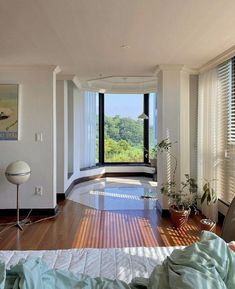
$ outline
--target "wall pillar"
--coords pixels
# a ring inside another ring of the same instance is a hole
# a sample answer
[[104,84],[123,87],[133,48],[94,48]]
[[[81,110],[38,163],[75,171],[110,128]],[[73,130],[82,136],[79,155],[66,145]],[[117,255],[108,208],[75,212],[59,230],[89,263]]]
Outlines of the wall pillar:
[[[186,173],[190,174],[190,94],[190,73],[181,65],[161,65],[158,69],[158,142],[168,137],[173,144],[171,153],[177,158],[178,164],[176,174],[176,181],[179,185],[181,180],[183,180]],[[160,190],[161,184],[170,180],[170,173],[174,165],[174,160],[164,153],[158,155],[158,186]],[[160,196],[160,202],[163,209],[168,209],[168,201],[166,197]]]

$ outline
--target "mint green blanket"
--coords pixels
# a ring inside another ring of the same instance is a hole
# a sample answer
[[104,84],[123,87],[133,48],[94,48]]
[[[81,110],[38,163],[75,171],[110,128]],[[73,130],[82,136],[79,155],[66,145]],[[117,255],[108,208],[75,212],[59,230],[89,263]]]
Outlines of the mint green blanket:
[[162,265],[155,268],[150,277],[148,283],[148,288],[155,289],[226,289],[235,289],[235,253],[229,249],[226,243],[216,235],[210,232],[204,231],[201,235],[200,241],[182,250],[174,250],[170,256],[166,258]]
[[108,289],[129,289],[130,287],[122,281],[116,280],[111,280],[103,278],[92,278],[86,275],[82,274],[76,274],[76,275],[69,271],[65,271],[52,269],[49,269],[46,263],[37,257],[36,259],[31,259],[26,261],[22,259],[20,262],[9,270],[5,269],[3,264],[0,265],[0,289],[76,289],[80,288],[87,289],[92,289],[94,288],[99,289],[103,288]]
[[103,278],[94,278],[81,274],[73,274],[72,272],[53,269],[49,269],[47,265],[40,259],[22,260],[16,265],[7,270],[4,264],[0,262],[0,289],[73,289],[77,288],[90,289],[129,289],[137,288],[162,289],[235,289],[235,254],[228,248],[226,243],[214,234],[207,232],[203,232],[200,241],[182,250],[176,250],[160,265],[155,268],[149,279],[141,278],[135,278],[129,285],[119,280],[111,280]]

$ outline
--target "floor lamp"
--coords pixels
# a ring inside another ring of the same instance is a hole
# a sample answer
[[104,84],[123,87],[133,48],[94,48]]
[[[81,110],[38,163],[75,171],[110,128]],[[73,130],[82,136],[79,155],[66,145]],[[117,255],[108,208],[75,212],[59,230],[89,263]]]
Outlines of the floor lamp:
[[24,183],[29,179],[31,173],[29,165],[26,162],[22,161],[17,161],[8,165],[7,169],[6,167],[5,175],[7,179],[10,183],[15,184],[17,187],[17,198],[16,202],[17,216],[17,221],[15,225],[15,226],[21,230],[23,230],[23,229],[20,222],[19,209],[19,186]]

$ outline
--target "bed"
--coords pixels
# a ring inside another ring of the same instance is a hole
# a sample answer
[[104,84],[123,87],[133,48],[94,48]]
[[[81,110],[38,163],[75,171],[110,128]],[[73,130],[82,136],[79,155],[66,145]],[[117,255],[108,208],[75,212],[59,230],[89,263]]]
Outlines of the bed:
[[[0,251],[0,261],[1,259],[0,275],[4,277],[0,281],[0,288],[58,288],[62,289],[75,288],[108,288],[112,289],[117,288],[149,288],[153,289],[180,288],[188,288],[192,289],[199,288],[210,288],[217,289],[226,288],[235,289],[235,255],[226,242],[215,234],[208,231],[203,231],[200,237],[200,241],[186,247],[142,247],[107,249],[74,249],[42,251]],[[164,266],[155,266],[160,264],[164,261]],[[26,259],[26,261],[19,262],[20,259]],[[24,283],[25,287],[17,286]],[[174,250],[175,248],[185,250]],[[51,269],[62,269],[60,270],[49,270]],[[170,258],[165,258],[170,254]],[[144,278],[134,278],[136,277],[146,277]],[[107,279],[98,277],[106,277]],[[131,284],[125,284],[131,282]]]
[[175,248],[184,248],[178,246],[176,247],[142,247],[106,249],[78,249],[56,250],[26,251],[0,251],[0,260],[4,262],[9,270],[11,265],[16,265],[21,258],[28,259],[34,257],[39,257],[43,259],[50,268],[69,270],[75,273],[83,273],[95,277],[105,277],[111,279],[119,279],[128,283],[135,277],[148,277],[156,265],[161,263]]

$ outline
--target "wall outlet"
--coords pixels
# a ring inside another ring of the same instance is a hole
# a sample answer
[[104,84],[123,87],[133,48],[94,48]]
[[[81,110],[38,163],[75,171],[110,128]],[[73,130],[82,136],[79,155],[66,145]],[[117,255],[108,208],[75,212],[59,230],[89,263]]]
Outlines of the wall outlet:
[[42,196],[43,194],[43,187],[41,186],[36,186],[35,189],[35,195],[37,195]]

